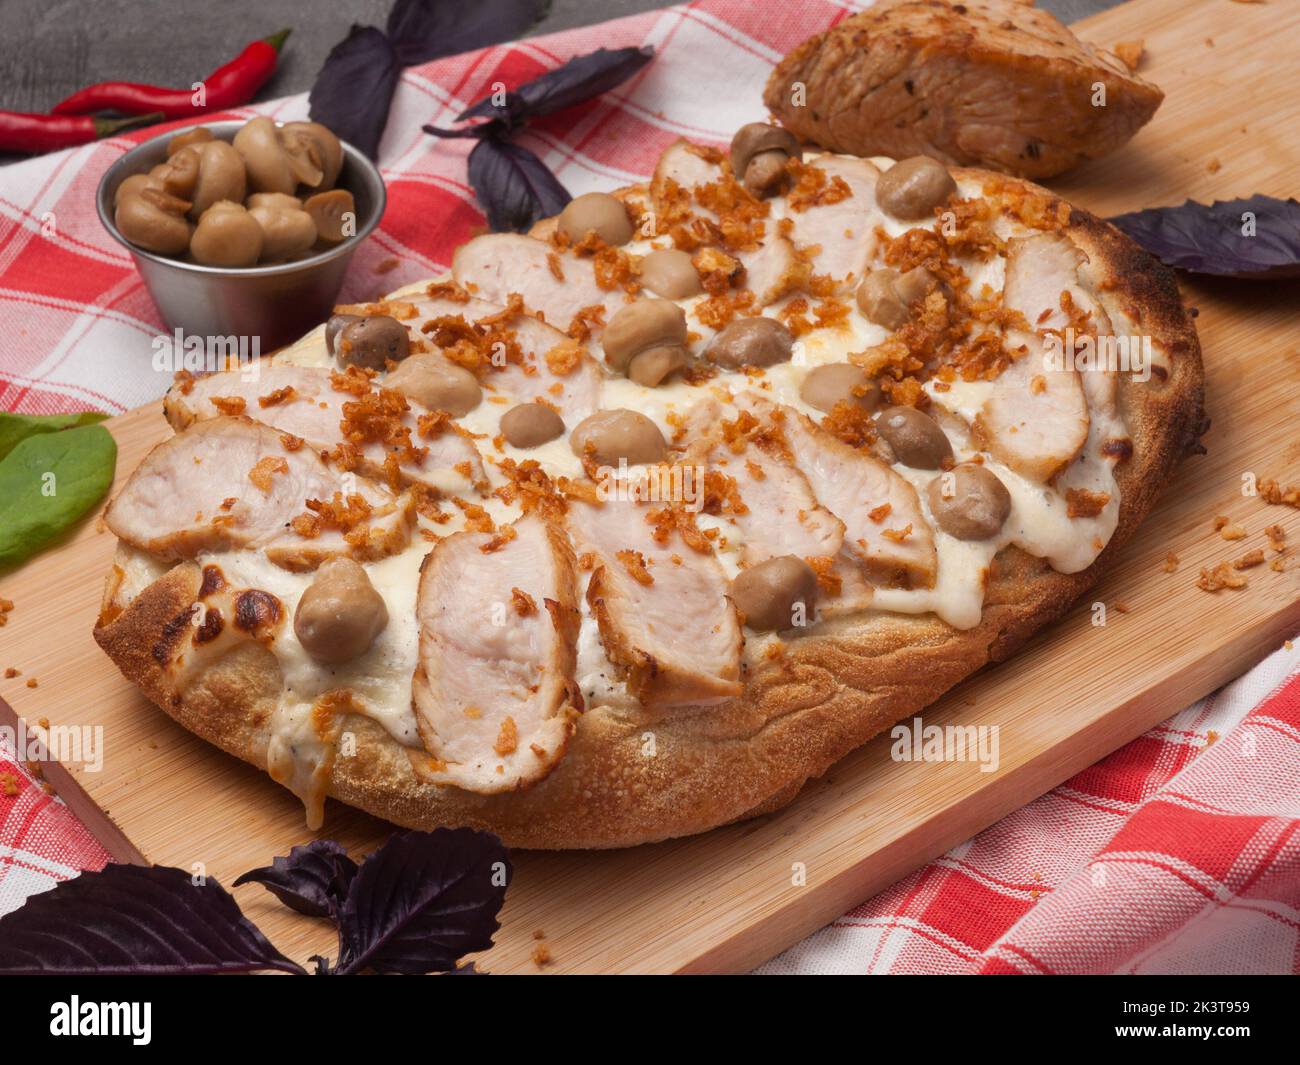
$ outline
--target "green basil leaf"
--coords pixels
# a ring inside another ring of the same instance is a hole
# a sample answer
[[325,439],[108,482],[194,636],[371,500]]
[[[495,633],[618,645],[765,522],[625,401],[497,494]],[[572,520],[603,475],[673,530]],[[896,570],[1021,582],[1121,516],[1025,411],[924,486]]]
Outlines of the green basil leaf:
[[83,412],[71,414],[47,415],[29,415],[0,412],[0,461],[21,441],[32,435],[59,431],[95,423],[106,419],[108,415],[97,412]]
[[0,570],[17,564],[72,527],[103,498],[113,481],[117,447],[109,431],[100,425],[91,424],[56,432],[39,432],[20,441],[0,462]]

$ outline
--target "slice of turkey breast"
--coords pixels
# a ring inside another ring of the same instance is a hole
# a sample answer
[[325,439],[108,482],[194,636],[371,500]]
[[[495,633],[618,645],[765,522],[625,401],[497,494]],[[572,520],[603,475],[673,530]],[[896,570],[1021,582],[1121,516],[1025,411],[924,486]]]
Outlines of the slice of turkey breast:
[[505,306],[512,294],[519,294],[529,312],[541,315],[548,324],[566,332],[578,312],[593,306],[603,307],[605,324],[629,299],[622,289],[603,290],[597,282],[592,259],[562,252],[549,243],[519,234],[493,233],[476,237],[457,249],[453,257],[452,271],[455,281],[483,300]]
[[526,787],[544,778],[562,758],[582,705],[574,677],[579,620],[574,553],[563,533],[538,517],[527,516],[512,524],[513,538],[501,542],[499,534],[461,532],[440,541],[423,565],[418,592],[419,662],[413,679],[413,700],[420,734],[431,759],[413,756],[412,763],[421,779],[487,795]]
[[740,693],[740,678],[741,630],[724,573],[716,558],[692,550],[674,535],[665,546],[656,542],[646,518],[651,507],[612,500],[601,505],[571,502],[567,524],[580,557],[589,554],[594,567],[586,593],[607,655],[630,690],[647,707],[713,703]]
[[[1044,484],[1062,471],[1079,453],[1087,439],[1090,421],[1082,376],[1067,363],[1052,363],[1047,344],[1046,329],[1063,329],[1069,320],[1061,309],[1064,291],[1101,314],[1108,331],[1110,321],[1079,285],[1077,270],[1083,254],[1064,235],[1046,234],[1009,242],[1003,303],[1006,308],[1020,312],[1033,332],[1009,329],[1004,344],[1014,361],[994,379],[991,393],[972,425],[977,439],[987,450],[1011,469]],[[1113,395],[1113,375],[1097,374],[1094,384],[1100,402]]]
[[[229,402],[243,400],[243,415],[283,432],[302,438],[314,451],[329,451],[344,441],[343,423],[345,404],[356,401],[358,396],[332,388],[330,369],[268,362],[259,365],[255,376],[238,369],[209,375],[172,387],[164,401],[164,411],[171,425],[179,431],[199,420],[220,417],[230,409]],[[451,430],[426,439],[418,434],[418,419],[429,411],[408,399],[409,411],[403,416],[403,425],[410,430],[412,445],[429,450],[420,462],[400,462],[398,471],[403,482],[428,485],[449,492],[465,493],[486,480],[481,458],[472,441]],[[384,464],[389,450],[383,442],[371,440],[362,444],[359,471],[366,476],[378,479],[385,477]],[[284,399],[275,398],[284,389],[293,389]],[[381,385],[376,383],[371,392],[377,392]]]
[[[796,247],[812,257],[812,273],[831,277],[843,290],[862,278],[876,247],[875,224],[885,220],[876,204],[875,187],[881,172],[868,160],[823,156],[809,161],[809,166],[826,174],[828,185],[838,178],[851,193],[843,199],[798,209],[792,205],[786,216],[793,225],[791,238]],[[842,195],[844,190],[835,185],[837,194]]]
[[923,153],[947,163],[986,166],[1034,178],[1048,177],[1117,149],[1151,118],[1164,96],[1157,87],[1130,73],[1118,58],[1080,41],[1051,14],[1013,0],[966,0],[958,5],[935,0],[884,0],[809,39],[788,53],[769,76],[763,102],[794,134],[832,150],[866,156],[883,155],[898,159]]
[[[778,233],[774,221],[766,225],[764,238],[758,247],[732,252],[745,268],[745,275],[739,287],[754,292],[760,307],[766,306],[802,287],[807,283],[807,266],[796,256],[794,243]],[[651,184],[652,203],[661,216],[675,210],[674,185],[686,190],[694,196],[696,188],[716,183],[725,176],[722,164],[712,162],[698,154],[687,141],[677,141],[662,153]],[[693,200],[690,211],[697,217],[715,222],[719,219],[715,212]],[[712,328],[702,326],[701,331],[705,338],[713,333]]]
[[[1080,312],[1088,315],[1093,337],[1105,337],[1113,334],[1113,325],[1105,309],[1081,282],[1080,270],[1087,261],[1085,253],[1064,233],[1046,232],[1029,237],[1012,239],[1008,244],[1004,288],[1004,305],[1021,311],[1031,328],[1039,332],[1049,330],[1064,331],[1071,323],[1062,305],[1064,293]],[[1083,387],[1090,410],[1112,412],[1116,403],[1118,382],[1115,372],[1107,367],[1098,365],[1081,373]]]
[[[245,417],[218,417],[202,420],[154,448],[139,465],[104,514],[107,525],[121,540],[166,560],[190,559],[200,552],[244,548],[263,549],[271,560],[290,569],[310,569],[328,557],[346,555],[362,560],[382,557],[400,550],[410,541],[414,507],[408,494],[398,496],[365,478],[338,472],[307,447],[290,450],[278,431]],[[358,495],[370,509],[369,518],[360,518],[346,531],[326,526],[307,536],[293,526],[294,519],[310,514],[307,500],[340,501]]]
[[795,411],[786,409],[783,425],[797,466],[805,474],[819,502],[844,523],[845,546],[860,560],[873,580],[890,584],[901,581],[915,587],[932,587],[936,578],[937,558],[932,531],[924,515],[915,488],[885,463],[862,450],[847,445]]
[[773,448],[751,444],[738,454],[725,445],[708,443],[688,451],[687,461],[701,462],[735,480],[737,492],[747,511],[726,516],[738,530],[742,542],[741,559],[747,567],[774,557],[793,555],[825,568],[827,583],[818,596],[816,612],[820,620],[869,607],[873,594],[858,564],[845,547],[843,522],[819,503],[803,473]]
[[[572,350],[573,341],[553,326],[526,314],[518,314],[508,320],[503,327],[514,338],[524,359],[523,363],[507,361],[501,366],[495,366],[481,376],[481,383],[489,393],[505,397],[516,403],[544,400],[558,409],[567,422],[574,424],[599,408],[603,373],[585,345],[580,345],[570,367],[568,358],[548,361],[547,353]],[[422,336],[422,325],[440,318],[462,318],[469,323],[477,323],[502,315],[503,307],[474,298],[462,303],[451,299],[423,298],[414,301],[418,317],[411,323]]]
[[1047,364],[1047,352],[1041,337],[1020,331],[1008,331],[1005,344],[1016,355],[1010,365],[999,374],[972,427],[976,440],[997,459],[1029,479],[1045,484],[1063,470],[1080,452],[1088,436],[1089,414],[1079,374],[1071,369],[1052,369]]

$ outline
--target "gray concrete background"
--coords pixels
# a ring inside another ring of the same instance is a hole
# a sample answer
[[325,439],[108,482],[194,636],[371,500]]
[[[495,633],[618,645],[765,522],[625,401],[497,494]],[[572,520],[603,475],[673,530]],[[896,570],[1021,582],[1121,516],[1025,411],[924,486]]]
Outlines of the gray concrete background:
[[[52,0],[0,0],[0,109],[42,112],[75,90],[99,80],[123,80],[186,86],[237,54],[248,41],[290,26],[294,29],[275,75],[259,94],[264,99],[308,90],[328,51],[347,34],[351,22],[382,26],[392,0]],[[547,33],[665,6],[661,0],[552,0],[550,12],[533,33]],[[1040,5],[1068,22],[1114,5],[1116,0],[1040,0]],[[448,3],[475,3],[471,0],[442,0]]]

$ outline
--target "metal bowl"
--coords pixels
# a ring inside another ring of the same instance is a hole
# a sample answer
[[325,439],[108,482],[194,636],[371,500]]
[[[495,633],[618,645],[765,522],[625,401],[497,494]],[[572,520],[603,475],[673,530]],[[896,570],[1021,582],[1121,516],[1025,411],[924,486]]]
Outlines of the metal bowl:
[[[114,222],[114,196],[121,181],[165,161],[167,142],[180,131],[173,130],[127,152],[106,171],[99,185],[96,199],[99,216],[107,231],[130,252],[158,311],[170,330],[201,338],[259,338],[264,353],[298,338],[330,315],[352,254],[380,221],[387,201],[383,179],[374,164],[352,145],[343,142],[344,160],[336,186],[352,192],[356,205],[357,233],[336,246],[289,263],[241,268],[212,267],[153,253],[134,246],[121,235]],[[244,124],[241,120],[203,123],[217,138],[229,141]]]

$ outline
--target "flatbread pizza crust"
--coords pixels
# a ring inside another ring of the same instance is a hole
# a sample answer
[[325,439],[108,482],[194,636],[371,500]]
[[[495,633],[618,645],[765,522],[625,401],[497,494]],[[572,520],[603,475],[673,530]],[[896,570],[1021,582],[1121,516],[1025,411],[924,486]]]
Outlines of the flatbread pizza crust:
[[[718,706],[661,716],[596,707],[582,715],[562,762],[544,780],[522,791],[487,796],[419,781],[406,751],[377,722],[346,713],[340,727],[355,736],[355,754],[333,762],[327,790],[329,796],[399,824],[420,828],[467,826],[494,832],[509,846],[544,849],[621,847],[687,835],[778,809],[796,796],[803,785],[894,722],[917,712],[985,664],[1005,660],[1034,632],[1058,618],[1107,571],[1182,457],[1195,450],[1204,426],[1201,351],[1190,316],[1183,306],[1173,274],[1112,227],[1075,207],[1066,233],[1086,252],[1105,292],[1171,356],[1168,376],[1144,382],[1119,374],[1119,403],[1134,453],[1115,470],[1121,496],[1117,529],[1095,562],[1084,571],[1066,575],[1013,546],[998,553],[978,626],[960,632],[930,615],[886,614],[824,622],[817,634],[800,637],[750,671],[741,696]],[[195,562],[179,563],[120,611],[105,610],[94,636],[128,679],[185,728],[241,759],[267,769],[268,726],[283,685],[276,656],[256,643],[245,643],[201,671],[182,694],[175,691],[154,650],[187,621],[203,577]],[[953,169],[956,176],[991,177],[986,171]],[[1040,187],[1022,181],[1024,189],[1061,201]]]

